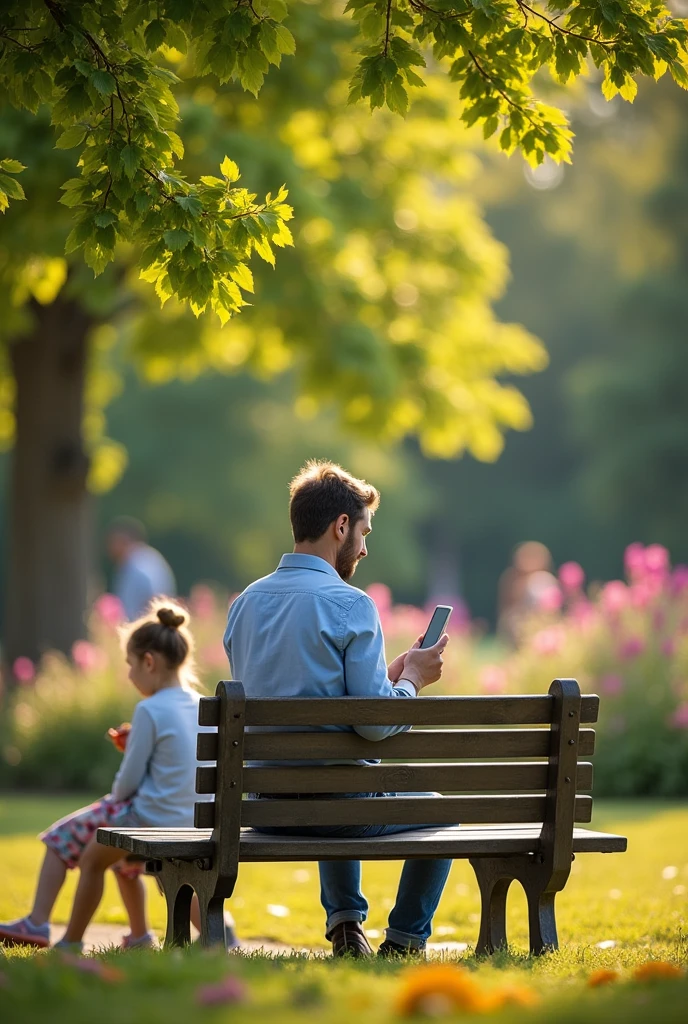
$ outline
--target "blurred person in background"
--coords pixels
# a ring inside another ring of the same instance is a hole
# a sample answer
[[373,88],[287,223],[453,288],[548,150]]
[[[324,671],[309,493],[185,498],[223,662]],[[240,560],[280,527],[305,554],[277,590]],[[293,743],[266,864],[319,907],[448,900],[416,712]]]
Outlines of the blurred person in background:
[[528,541],[518,545],[512,557],[512,564],[501,575],[498,587],[498,618],[497,629],[500,636],[513,646],[517,646],[523,621],[531,613],[541,605],[541,599],[546,592],[558,590],[557,580],[552,571],[552,555],[545,545],[536,541]]
[[106,546],[108,555],[116,567],[112,590],[122,603],[126,617],[130,621],[137,619],[150,604],[153,598],[160,595],[176,596],[176,583],[171,567],[160,552],[148,544],[144,525],[133,517],[120,517],[112,522],[106,535]]

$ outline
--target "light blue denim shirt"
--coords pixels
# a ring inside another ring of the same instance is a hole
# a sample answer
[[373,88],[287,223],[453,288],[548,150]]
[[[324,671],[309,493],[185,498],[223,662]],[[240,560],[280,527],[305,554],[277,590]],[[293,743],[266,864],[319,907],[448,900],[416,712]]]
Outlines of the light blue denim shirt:
[[[235,600],[230,609],[224,642],[234,679],[241,681],[248,698],[291,697],[376,697],[407,698],[416,697],[415,686],[406,680],[394,686],[388,679],[382,631],[376,606],[368,595],[342,580],[334,567],[324,560],[312,555],[292,553],[283,555],[276,572],[253,583]],[[406,730],[408,726],[355,726],[355,732],[370,740],[379,740]],[[316,730],[292,729],[288,731],[354,731],[349,726],[324,726]],[[320,763],[343,763],[337,760]]]

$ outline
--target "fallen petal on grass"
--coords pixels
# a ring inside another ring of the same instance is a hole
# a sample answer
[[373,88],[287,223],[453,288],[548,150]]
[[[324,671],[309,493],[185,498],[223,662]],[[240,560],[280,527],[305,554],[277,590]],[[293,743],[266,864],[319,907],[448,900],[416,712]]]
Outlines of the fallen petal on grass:
[[598,987],[618,981],[620,977],[619,972],[615,970],[602,968],[595,971],[590,974],[587,980],[588,987]]
[[104,981],[113,984],[121,983],[126,977],[125,973],[119,968],[103,963],[97,959],[67,952],[63,952],[59,958],[63,964],[83,973],[92,974]]
[[266,908],[267,912],[271,915],[280,918],[284,918],[290,915],[290,909],[284,905],[268,904]]
[[196,1001],[199,1005],[208,1006],[245,1002],[248,997],[248,989],[244,983],[233,975],[229,975],[222,981],[216,984],[201,986],[196,993]]
[[615,940],[608,939],[610,940],[603,940],[595,944],[597,948],[604,950],[605,949],[610,949],[615,948],[617,944]]
[[635,969],[632,975],[635,980],[642,982],[682,978],[684,975],[684,971],[676,965],[667,961],[648,961]]

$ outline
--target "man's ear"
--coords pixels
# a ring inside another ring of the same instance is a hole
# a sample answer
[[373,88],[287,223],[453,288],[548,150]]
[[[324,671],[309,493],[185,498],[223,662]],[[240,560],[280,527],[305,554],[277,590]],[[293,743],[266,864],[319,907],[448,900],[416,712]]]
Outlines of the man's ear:
[[349,526],[349,516],[346,514],[342,514],[335,520],[335,531],[338,539],[343,540],[347,534]]

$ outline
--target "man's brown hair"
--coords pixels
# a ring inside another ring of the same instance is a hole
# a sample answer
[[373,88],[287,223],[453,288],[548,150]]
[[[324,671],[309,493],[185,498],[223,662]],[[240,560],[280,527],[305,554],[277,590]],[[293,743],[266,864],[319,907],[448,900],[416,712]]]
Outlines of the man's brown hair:
[[380,497],[378,490],[363,480],[354,477],[337,464],[327,461],[310,460],[290,482],[290,519],[295,542],[314,541],[324,534],[328,526],[342,514],[348,514],[352,525],[361,518],[366,507],[373,512],[378,508]]

